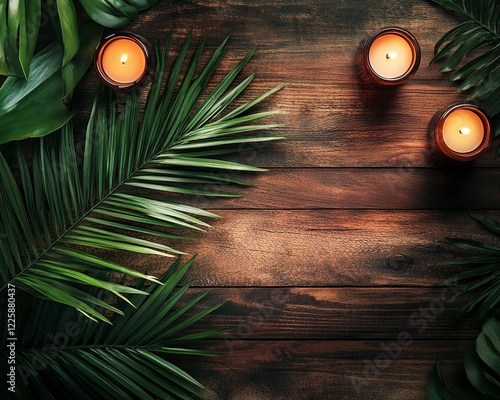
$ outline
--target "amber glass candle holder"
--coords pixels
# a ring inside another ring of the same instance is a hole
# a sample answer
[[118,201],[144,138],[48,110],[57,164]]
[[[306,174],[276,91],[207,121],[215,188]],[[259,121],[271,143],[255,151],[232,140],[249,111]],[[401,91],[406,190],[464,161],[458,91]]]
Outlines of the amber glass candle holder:
[[94,64],[96,72],[102,81],[108,86],[115,90],[130,90],[140,85],[145,81],[149,74],[151,64],[150,53],[148,50],[149,44],[147,40],[138,35],[127,32],[119,32],[106,37],[98,46],[94,56]]
[[447,157],[455,161],[466,162],[474,160],[487,152],[491,145],[493,138],[491,121],[486,113],[475,105],[462,103],[450,106],[438,116],[433,131],[435,143],[438,150]]
[[409,32],[401,28],[395,27],[388,27],[376,31],[370,36],[363,46],[362,55],[362,61],[365,72],[372,81],[382,85],[399,85],[405,83],[415,74],[419,67],[421,58],[421,52],[420,47],[415,37]]

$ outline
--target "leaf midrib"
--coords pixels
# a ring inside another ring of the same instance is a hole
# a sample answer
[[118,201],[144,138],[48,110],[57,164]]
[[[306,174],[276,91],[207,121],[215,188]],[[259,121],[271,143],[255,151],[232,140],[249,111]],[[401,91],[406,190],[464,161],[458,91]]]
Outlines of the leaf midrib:
[[[93,205],[77,220],[73,223],[57,238],[52,242],[50,246],[43,250],[43,252],[32,261],[24,268],[19,273],[14,276],[0,288],[0,293],[10,284],[16,283],[14,281],[31,268],[35,267],[37,263],[45,257],[49,252],[53,251],[53,248],[59,244],[64,238],[64,237],[78,226],[93,212],[102,204],[104,203],[123,186],[124,186],[126,181],[130,180],[135,174],[145,167],[161,154],[167,151],[176,144],[179,139],[179,134],[174,141],[154,154],[136,168],[128,175],[121,180],[114,188],[110,189],[108,193],[100,199]],[[185,131],[182,136],[186,133]]]

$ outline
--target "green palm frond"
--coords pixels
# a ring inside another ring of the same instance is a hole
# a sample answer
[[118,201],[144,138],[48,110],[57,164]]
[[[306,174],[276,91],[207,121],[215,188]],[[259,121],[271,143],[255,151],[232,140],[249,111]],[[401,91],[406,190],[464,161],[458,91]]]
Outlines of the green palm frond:
[[[450,82],[460,81],[459,92],[469,91],[468,100],[477,99],[492,118],[500,114],[500,3],[496,0],[430,0],[463,16],[465,20],[445,34],[435,45],[433,62],[442,61],[440,72],[453,72],[450,77]],[[497,135],[500,131],[500,124],[497,117],[495,121]]]
[[[466,351],[464,357],[464,367],[468,380],[477,392],[477,399],[482,395],[489,399],[500,399],[500,320],[497,318],[490,318],[484,324],[481,331],[476,340]],[[427,385],[427,392],[430,400],[457,400],[459,397],[446,386],[441,376],[438,363],[429,374]]]
[[[81,289],[82,285],[90,284],[122,297],[131,292],[126,286],[106,281],[86,272],[116,272],[153,281],[154,277],[145,275],[95,255],[90,249],[131,252],[176,258],[181,252],[160,242],[180,238],[177,229],[203,230],[209,226],[203,219],[217,217],[212,213],[178,201],[179,194],[207,196],[238,196],[233,193],[220,190],[220,185],[245,184],[239,179],[227,178],[227,173],[235,171],[239,173],[262,171],[262,169],[219,159],[218,155],[241,152],[246,144],[272,141],[282,137],[264,137],[243,133],[270,129],[279,125],[254,123],[276,112],[250,112],[251,108],[281,88],[276,88],[227,112],[228,108],[252,82],[253,74],[237,84],[235,80],[254,52],[245,57],[202,101],[203,92],[223,57],[227,44],[227,38],[203,67],[198,66],[204,43],[198,46],[187,66],[186,74],[180,75],[190,47],[190,34],[168,73],[167,64],[172,38],[171,32],[162,53],[157,46],[157,70],[148,95],[141,124],[139,95],[132,91],[120,113],[116,99],[107,92],[97,95],[88,125],[82,170],[80,172],[70,124],[66,125],[60,134],[40,139],[34,147],[31,171],[23,154],[18,152],[19,186],[4,158],[0,153],[0,233],[0,273],[4,291],[8,283],[39,297],[72,306],[93,319],[109,320],[91,305],[105,306],[102,301]],[[108,305],[110,311],[118,310]]]
[[[202,395],[203,386],[185,371],[175,365],[175,361],[186,356],[203,356],[215,354],[196,348],[195,343],[228,331],[228,329],[211,330],[194,333],[189,329],[205,316],[219,308],[223,304],[216,304],[198,311],[197,305],[207,292],[185,300],[189,284],[177,286],[192,263],[192,259],[182,266],[178,259],[159,280],[164,285],[150,285],[146,287],[143,282],[135,290],[148,292],[149,296],[134,296],[130,298],[132,305],[119,299],[117,307],[125,310],[125,316],[115,315],[112,319],[114,325],[94,324],[73,309],[30,297],[24,300],[32,304],[18,304],[16,330],[20,335],[16,345],[16,398],[23,399],[41,398],[46,399],[65,398],[77,400],[117,399],[121,400],[135,398],[143,400],[161,398],[191,399]],[[7,345],[12,342],[4,329],[2,344],[3,359],[8,360]],[[7,375],[8,363],[2,363],[2,374]],[[3,319],[8,313],[2,312]]]
[[[449,238],[448,241],[461,249],[470,250],[478,253],[459,260],[440,262],[439,265],[467,265],[471,268],[450,278],[438,284],[460,283],[460,287],[454,291],[454,295],[460,295],[468,293],[476,293],[454,316],[454,320],[458,320],[468,313],[474,312],[472,323],[482,322],[489,317],[495,315],[500,305],[500,247],[472,240]],[[493,220],[477,214],[470,214],[477,221],[486,229],[497,236],[500,236],[500,224]]]

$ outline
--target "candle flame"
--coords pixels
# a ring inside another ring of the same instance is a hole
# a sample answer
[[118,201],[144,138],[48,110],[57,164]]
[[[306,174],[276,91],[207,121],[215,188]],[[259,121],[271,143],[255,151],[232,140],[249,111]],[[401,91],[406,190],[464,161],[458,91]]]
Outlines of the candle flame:
[[122,55],[122,56],[120,60],[121,64],[125,64],[127,60],[127,58],[128,58],[126,54]]
[[393,59],[397,58],[397,53],[395,52],[390,52],[386,54],[386,59],[390,60]]
[[459,133],[462,135],[466,135],[470,134],[470,129],[466,127],[464,127],[459,129]]

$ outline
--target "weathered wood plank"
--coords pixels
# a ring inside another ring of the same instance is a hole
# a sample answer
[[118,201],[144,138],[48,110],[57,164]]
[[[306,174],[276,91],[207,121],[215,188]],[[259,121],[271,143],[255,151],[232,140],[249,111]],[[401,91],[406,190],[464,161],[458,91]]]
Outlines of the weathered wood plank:
[[[447,382],[470,393],[462,363],[459,359],[468,342],[432,341],[417,341],[399,348],[393,343],[350,341],[241,341],[235,345],[234,351],[228,353],[223,341],[210,341],[203,347],[215,351],[227,352],[224,357],[210,358],[193,361],[180,361],[180,365],[184,366],[207,387],[207,399],[222,400],[258,399],[263,400],[345,400],[360,399],[427,400],[425,389],[427,375],[437,359],[446,360],[442,365],[446,372]],[[472,395],[468,399],[477,398]]]
[[[345,168],[277,169],[249,178],[241,173],[239,178],[248,178],[256,187],[238,191],[246,197],[225,199],[202,197],[194,200],[195,204],[214,209],[374,209],[382,210],[459,209],[497,209],[500,202],[500,187],[493,183],[500,181],[500,169],[488,168],[474,169],[464,168],[431,169],[425,168]],[[183,201],[194,201],[192,197]],[[245,157],[241,157],[241,161],[246,162]]]
[[[225,335],[227,346],[230,350],[237,341],[252,339],[347,339],[352,340],[379,339],[389,340],[397,338],[401,334],[407,335],[414,339],[471,339],[477,335],[477,329],[470,328],[466,320],[462,321],[452,327],[449,323],[451,316],[464,304],[465,298],[446,298],[454,293],[455,287],[433,288],[301,288],[219,288],[210,289],[206,303],[227,302],[224,306],[203,320],[193,331],[231,327],[235,330]],[[191,292],[192,296],[206,290],[193,288]]]
[[[210,286],[429,286],[460,272],[463,268],[435,265],[439,262],[457,258],[465,253],[443,241],[447,237],[463,237],[500,245],[494,236],[482,228],[463,211],[390,211],[326,210],[267,211],[229,210],[217,210],[223,219],[211,222],[214,226],[205,233],[186,233],[195,239],[183,242],[167,243],[198,257],[190,271],[190,277],[194,279],[197,285]],[[159,276],[170,261],[160,257],[108,252],[104,256]],[[499,219],[498,212],[489,211],[483,214]]]

